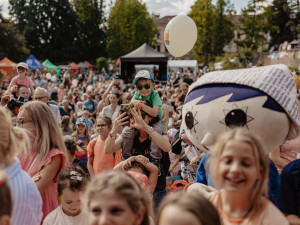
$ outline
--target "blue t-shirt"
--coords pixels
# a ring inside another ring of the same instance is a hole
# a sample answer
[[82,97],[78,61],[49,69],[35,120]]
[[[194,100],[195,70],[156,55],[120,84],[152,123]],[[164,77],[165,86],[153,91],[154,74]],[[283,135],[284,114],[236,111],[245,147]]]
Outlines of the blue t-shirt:
[[91,101],[93,102],[89,102],[88,100],[84,102],[84,107],[91,113],[93,113],[95,110],[97,106],[97,102],[94,100]]
[[[269,159],[270,164],[269,169],[269,185],[268,183],[269,189],[269,199],[274,203],[275,203],[278,196],[279,188],[279,174],[277,169],[274,163],[270,160]],[[214,187],[210,174],[207,175],[205,165],[209,155],[207,154],[209,153],[205,153],[201,160],[197,169],[195,182],[201,183],[206,185]]]

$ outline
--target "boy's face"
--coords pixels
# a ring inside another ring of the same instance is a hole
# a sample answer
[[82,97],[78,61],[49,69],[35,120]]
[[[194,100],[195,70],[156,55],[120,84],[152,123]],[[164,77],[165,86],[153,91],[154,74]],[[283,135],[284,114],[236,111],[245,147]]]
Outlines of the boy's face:
[[[138,91],[142,97],[146,97],[146,96],[150,95],[151,91],[154,89],[155,85],[150,79],[139,79],[136,84],[136,87]],[[143,86],[141,90],[139,90],[138,86],[139,86],[141,85]],[[147,87],[150,83],[150,88],[148,89],[146,89],[145,84]]]

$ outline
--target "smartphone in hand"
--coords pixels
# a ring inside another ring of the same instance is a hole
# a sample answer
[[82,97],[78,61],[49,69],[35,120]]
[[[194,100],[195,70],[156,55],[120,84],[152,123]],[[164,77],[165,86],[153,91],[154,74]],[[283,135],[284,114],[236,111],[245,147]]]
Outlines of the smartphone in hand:
[[129,118],[124,121],[127,121],[129,124],[130,120],[130,115],[131,117],[130,111],[131,105],[129,104],[121,104],[120,108],[120,112],[122,115],[125,111],[126,113],[125,117],[128,116]]

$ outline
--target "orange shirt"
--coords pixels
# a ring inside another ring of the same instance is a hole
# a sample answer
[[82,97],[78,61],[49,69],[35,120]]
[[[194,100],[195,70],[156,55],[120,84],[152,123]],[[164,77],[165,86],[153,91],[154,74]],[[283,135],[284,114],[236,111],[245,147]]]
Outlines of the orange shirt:
[[102,140],[99,135],[93,150],[93,144],[94,140],[90,141],[90,142],[87,147],[88,157],[94,156],[93,165],[93,170],[95,174],[95,175],[103,171],[112,170],[114,167],[117,161],[119,162],[117,155],[121,154],[121,149],[119,150],[114,154],[106,154],[104,151],[105,141]]

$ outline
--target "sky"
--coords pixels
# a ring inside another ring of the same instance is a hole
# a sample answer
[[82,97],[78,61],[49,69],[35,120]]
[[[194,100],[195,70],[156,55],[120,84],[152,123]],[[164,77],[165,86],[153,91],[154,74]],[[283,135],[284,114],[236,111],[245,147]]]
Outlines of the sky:
[[[149,12],[152,13],[158,14],[161,16],[160,17],[168,15],[188,14],[190,10],[190,8],[194,3],[197,0],[142,0],[146,5]],[[238,13],[241,12],[241,9],[246,7],[249,0],[231,0],[230,2],[234,4],[235,9]],[[6,18],[8,15],[8,0],[0,0],[0,5],[2,5],[2,13]],[[214,4],[217,0],[213,0]]]

